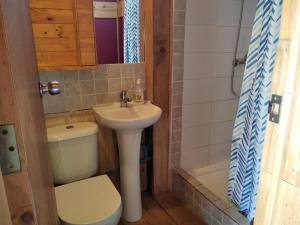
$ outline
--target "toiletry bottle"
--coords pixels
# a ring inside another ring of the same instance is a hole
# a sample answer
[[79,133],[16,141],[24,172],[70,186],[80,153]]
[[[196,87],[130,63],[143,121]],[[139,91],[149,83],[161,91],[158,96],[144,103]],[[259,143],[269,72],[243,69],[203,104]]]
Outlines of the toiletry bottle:
[[135,101],[138,103],[144,103],[144,90],[142,85],[142,81],[139,77],[136,82],[135,95]]

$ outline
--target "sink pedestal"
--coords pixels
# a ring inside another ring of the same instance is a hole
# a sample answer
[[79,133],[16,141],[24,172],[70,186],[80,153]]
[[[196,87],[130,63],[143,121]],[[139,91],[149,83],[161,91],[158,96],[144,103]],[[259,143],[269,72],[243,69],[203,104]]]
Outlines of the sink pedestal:
[[118,148],[119,146],[120,164],[121,186],[121,192],[123,204],[123,218],[128,222],[136,222],[142,218],[142,204],[141,200],[140,177],[140,149],[142,129],[134,129],[132,130],[117,130]]

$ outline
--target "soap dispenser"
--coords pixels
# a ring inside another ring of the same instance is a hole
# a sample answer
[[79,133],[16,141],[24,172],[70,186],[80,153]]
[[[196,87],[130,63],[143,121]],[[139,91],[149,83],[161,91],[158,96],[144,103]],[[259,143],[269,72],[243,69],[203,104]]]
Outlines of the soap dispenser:
[[135,102],[140,103],[144,103],[144,89],[142,85],[142,81],[139,77],[136,81],[135,96]]

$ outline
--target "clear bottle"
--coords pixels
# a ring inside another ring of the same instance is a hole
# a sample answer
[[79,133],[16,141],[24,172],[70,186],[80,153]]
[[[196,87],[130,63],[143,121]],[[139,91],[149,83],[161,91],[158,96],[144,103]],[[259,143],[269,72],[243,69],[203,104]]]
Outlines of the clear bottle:
[[142,85],[142,81],[139,77],[136,81],[135,94],[135,102],[140,103],[144,103],[144,89]]

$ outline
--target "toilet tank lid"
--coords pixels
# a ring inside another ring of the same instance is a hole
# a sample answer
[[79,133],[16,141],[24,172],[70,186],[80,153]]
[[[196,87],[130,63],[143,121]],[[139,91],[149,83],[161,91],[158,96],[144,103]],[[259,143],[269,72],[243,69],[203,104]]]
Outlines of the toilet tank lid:
[[77,138],[92,135],[97,133],[98,131],[98,127],[96,123],[92,122],[81,122],[79,123],[74,123],[57,126],[53,127],[47,128],[47,132],[48,142],[54,142]]

